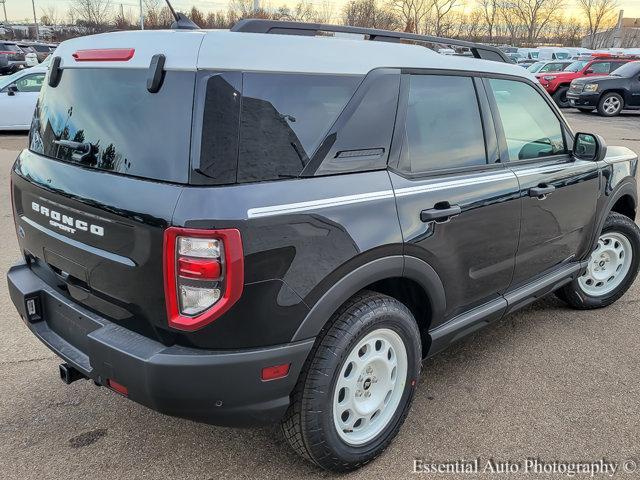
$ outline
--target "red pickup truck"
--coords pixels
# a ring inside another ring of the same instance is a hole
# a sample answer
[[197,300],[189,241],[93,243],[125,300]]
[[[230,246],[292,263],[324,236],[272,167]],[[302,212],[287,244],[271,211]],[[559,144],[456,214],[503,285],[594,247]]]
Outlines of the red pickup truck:
[[640,57],[622,56],[600,56],[586,60],[579,60],[575,61],[562,72],[536,74],[537,79],[558,105],[564,108],[570,106],[567,97],[567,93],[572,80],[583,77],[608,75],[615,70],[629,61],[638,60]]

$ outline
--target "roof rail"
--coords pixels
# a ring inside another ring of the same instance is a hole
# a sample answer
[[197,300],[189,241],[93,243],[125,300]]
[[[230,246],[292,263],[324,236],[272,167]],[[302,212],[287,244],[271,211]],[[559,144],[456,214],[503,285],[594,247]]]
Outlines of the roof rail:
[[469,48],[475,58],[512,63],[514,63],[506,54],[496,47],[460,40],[402,32],[347,26],[324,24],[266,20],[260,19],[244,19],[236,23],[230,30],[234,32],[299,35],[304,36],[316,36],[320,33],[325,32],[353,34],[364,35],[366,40],[374,41],[395,42],[399,43],[403,40],[429,43],[450,45]]

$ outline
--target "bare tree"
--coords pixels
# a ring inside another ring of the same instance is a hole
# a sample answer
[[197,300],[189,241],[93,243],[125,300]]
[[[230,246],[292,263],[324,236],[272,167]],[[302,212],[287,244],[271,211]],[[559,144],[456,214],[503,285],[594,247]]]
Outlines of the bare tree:
[[431,5],[430,14],[427,18],[427,22],[433,23],[432,29],[428,26],[425,27],[425,31],[432,31],[437,36],[441,36],[445,35],[447,30],[451,30],[452,26],[446,23],[447,19],[454,10],[454,9],[463,5],[462,0],[431,0]]
[[73,14],[76,22],[83,23],[85,27],[92,31],[101,31],[105,29],[108,23],[111,18],[112,8],[111,0],[70,0],[70,10]]
[[390,0],[389,7],[399,18],[403,25],[404,32],[421,33],[421,28],[424,24],[424,21],[431,9],[432,5],[432,0]]
[[41,8],[41,23],[45,25],[55,25],[59,24],[60,18],[58,13],[58,9],[53,5]]
[[586,19],[587,23],[589,39],[589,48],[594,49],[600,47],[597,43],[597,33],[606,27],[612,27],[615,20],[615,12],[618,7],[617,0],[577,0],[577,5],[578,9]]
[[389,30],[395,30],[403,27],[403,22],[391,11],[385,8],[379,6],[376,0],[352,0],[343,8],[343,23],[347,25],[373,28]]
[[541,33],[549,23],[550,21],[559,16],[559,13],[564,5],[565,0],[508,0],[508,8],[510,8],[515,16],[520,22],[526,34],[524,42],[528,45],[532,45],[539,37]]
[[486,29],[488,40],[490,43],[493,39],[495,29],[495,25],[498,19],[499,15],[499,0],[478,0],[478,6],[482,13],[482,17],[478,18],[479,23],[484,22]]

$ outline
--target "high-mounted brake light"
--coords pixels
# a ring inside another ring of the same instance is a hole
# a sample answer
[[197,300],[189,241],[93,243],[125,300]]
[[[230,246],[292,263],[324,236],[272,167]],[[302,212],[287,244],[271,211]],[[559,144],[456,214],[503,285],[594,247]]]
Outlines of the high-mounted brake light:
[[170,227],[164,233],[164,279],[166,304],[169,327],[192,332],[212,322],[226,312],[241,296],[244,283],[244,256],[240,233],[237,229],[205,230]]
[[78,62],[89,61],[129,61],[134,55],[136,49],[130,48],[123,48],[121,49],[102,49],[80,50],[72,54],[73,58]]

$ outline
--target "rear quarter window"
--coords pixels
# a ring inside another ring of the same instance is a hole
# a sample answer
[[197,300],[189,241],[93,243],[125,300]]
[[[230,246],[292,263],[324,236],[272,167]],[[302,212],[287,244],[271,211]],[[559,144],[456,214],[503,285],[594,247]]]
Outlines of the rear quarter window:
[[236,170],[236,182],[242,183],[293,178],[299,176],[361,82],[362,76],[343,76],[311,74],[243,73],[239,79],[233,74],[213,75],[207,81],[200,156],[198,170],[206,175],[215,182],[231,183],[232,170]]

